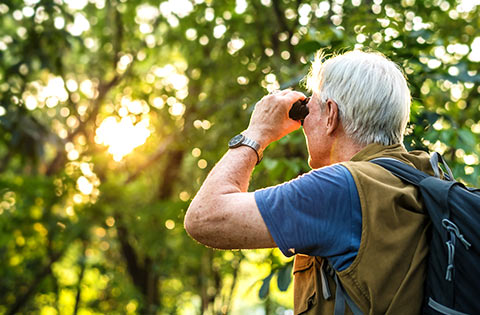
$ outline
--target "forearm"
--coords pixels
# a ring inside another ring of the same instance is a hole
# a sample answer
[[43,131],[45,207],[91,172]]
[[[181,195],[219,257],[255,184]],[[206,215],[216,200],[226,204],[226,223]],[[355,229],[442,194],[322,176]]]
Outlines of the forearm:
[[257,157],[255,152],[253,149],[246,146],[242,146],[228,151],[210,172],[194,199],[199,199],[204,201],[212,198],[231,193],[246,192],[248,189],[250,177],[257,161]]
[[250,177],[257,160],[256,154],[250,147],[242,146],[228,151],[214,167],[207,177],[191,203],[189,207],[185,221],[188,229],[188,225],[194,225],[196,230],[206,228],[208,224],[220,223],[223,217],[225,217],[223,213],[229,208],[229,203],[232,198],[228,198],[230,195],[247,191]]
[[[261,218],[252,193],[245,193],[248,188],[250,175],[257,161],[256,153],[251,148],[243,146],[228,151],[212,170],[190,205],[185,218],[185,228],[192,237],[201,243],[215,248],[230,249],[263,248],[276,246]],[[247,224],[247,222],[256,222],[256,224]]]
[[[205,245],[222,249],[261,248],[276,246],[265,224],[255,201],[254,194],[247,192],[251,174],[258,160],[257,153],[250,146],[242,145],[229,150],[215,166],[207,177],[188,209],[185,218],[185,227],[190,236]],[[248,128],[242,134],[260,145],[259,152],[263,152],[268,144],[279,139],[290,132],[298,128],[301,123],[288,119],[288,110],[293,102],[303,95],[296,92],[285,91],[273,96],[267,96],[257,103]]]

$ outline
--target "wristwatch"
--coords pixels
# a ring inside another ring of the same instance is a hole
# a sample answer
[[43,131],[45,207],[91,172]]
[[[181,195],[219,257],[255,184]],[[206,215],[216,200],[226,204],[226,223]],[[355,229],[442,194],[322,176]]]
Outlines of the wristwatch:
[[262,151],[261,153],[260,150],[260,144],[254,140],[250,139],[246,137],[242,134],[239,134],[230,139],[228,143],[229,148],[236,148],[242,146],[247,146],[253,149],[257,155],[257,165],[259,164],[263,157]]

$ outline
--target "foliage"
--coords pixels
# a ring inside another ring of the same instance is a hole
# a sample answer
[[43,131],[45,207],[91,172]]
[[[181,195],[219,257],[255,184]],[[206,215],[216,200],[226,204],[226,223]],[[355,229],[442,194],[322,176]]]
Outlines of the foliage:
[[[188,204],[209,170],[225,151],[228,139],[245,128],[254,103],[267,92],[282,87],[303,88],[297,83],[307,73],[309,61],[319,47],[330,53],[356,48],[376,49],[404,67],[413,95],[411,122],[405,144],[407,148],[436,150],[444,153],[456,176],[472,185],[479,185],[480,82],[480,43],[478,6],[471,1],[435,0],[337,0],[333,1],[253,0],[222,1],[206,0],[132,1],[120,0],[12,0],[0,3],[0,259],[0,313],[88,313],[246,313],[262,306],[267,314],[291,307],[291,297],[269,292],[272,287],[283,291],[290,285],[291,262],[281,257],[278,251],[224,252],[204,248],[190,239],[183,229],[183,217]],[[277,184],[309,170],[302,132],[295,132],[271,146],[253,175],[251,190]],[[265,300],[245,299],[240,291],[252,278],[255,290]],[[276,274],[276,286],[270,283]]]

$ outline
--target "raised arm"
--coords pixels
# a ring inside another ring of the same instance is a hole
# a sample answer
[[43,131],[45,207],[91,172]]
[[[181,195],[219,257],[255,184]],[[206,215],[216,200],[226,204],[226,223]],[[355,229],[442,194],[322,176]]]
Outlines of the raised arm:
[[[251,174],[257,161],[257,155],[251,147],[241,146],[237,148],[230,149],[211,171],[188,208],[185,218],[185,227],[190,236],[205,245],[216,248],[227,249],[243,249],[277,247],[274,242],[262,218],[255,201],[254,194],[247,191]],[[287,90],[264,96],[256,105],[248,127],[242,134],[248,138],[254,140],[259,143],[261,153],[272,142],[277,140],[300,127],[300,123],[288,118],[288,111],[294,102],[305,97],[302,93]]]

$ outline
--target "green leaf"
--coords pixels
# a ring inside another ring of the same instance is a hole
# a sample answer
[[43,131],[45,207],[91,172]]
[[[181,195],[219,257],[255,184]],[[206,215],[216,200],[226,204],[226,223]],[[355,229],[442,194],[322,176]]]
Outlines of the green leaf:
[[279,269],[278,272],[277,284],[280,291],[286,291],[288,288],[292,279],[292,273],[293,261],[288,263],[284,266]]
[[467,151],[472,151],[475,147],[476,143],[476,139],[474,134],[469,130],[465,129],[460,129],[459,131],[458,129],[458,134],[461,141],[464,145],[462,145],[462,148]]
[[279,161],[271,158],[267,158],[267,157],[263,159],[263,164],[268,171],[270,171],[277,167]]
[[322,47],[321,43],[317,41],[307,41],[297,45],[296,50],[304,52],[307,54],[313,53]]
[[269,289],[271,280],[273,276],[274,272],[271,273],[265,278],[264,279],[261,287],[259,291],[259,298],[263,299],[266,298],[269,293]]

